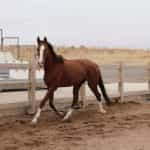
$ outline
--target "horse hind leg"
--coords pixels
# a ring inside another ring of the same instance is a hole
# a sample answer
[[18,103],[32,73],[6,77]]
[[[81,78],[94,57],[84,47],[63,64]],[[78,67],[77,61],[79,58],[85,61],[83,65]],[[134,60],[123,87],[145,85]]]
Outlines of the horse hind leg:
[[63,121],[66,121],[71,117],[74,110],[75,109],[80,109],[79,102],[78,104],[79,94],[79,90],[81,86],[85,81],[84,79],[83,81],[79,82],[81,83],[73,87],[73,101],[71,107],[72,108],[69,108],[68,112],[66,114],[63,119]]
[[74,109],[79,109],[80,108],[78,100],[79,98],[79,92],[80,86],[74,86],[73,89],[73,99],[72,106],[70,106]]
[[101,99],[101,95],[98,90],[97,87],[97,85],[93,85],[88,83],[88,85],[90,88],[92,92],[93,92],[97,99],[99,107],[101,113],[106,113],[106,111],[103,107],[103,105]]
[[73,89],[73,101],[71,107],[70,109],[69,107],[69,109],[64,117],[62,121],[66,121],[69,120],[70,116],[71,117],[74,110],[75,109],[79,109],[80,107],[78,103],[79,91],[80,86],[78,85],[79,86],[74,86]]

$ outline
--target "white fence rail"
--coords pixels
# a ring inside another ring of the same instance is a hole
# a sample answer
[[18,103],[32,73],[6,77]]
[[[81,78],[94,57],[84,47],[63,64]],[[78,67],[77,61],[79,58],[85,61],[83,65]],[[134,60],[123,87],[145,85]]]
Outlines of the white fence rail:
[[[146,65],[136,65],[138,64],[133,65],[129,64],[131,65],[123,64],[121,61],[121,63],[110,65],[111,64],[105,65],[100,65],[101,70],[103,78],[105,83],[118,83],[118,89],[119,93],[120,101],[123,101],[125,92],[124,91],[124,83],[127,82],[147,82],[149,86],[148,85],[149,89],[146,91],[149,92],[150,88],[150,64]],[[0,81],[0,89],[8,89],[12,88],[13,89],[14,87],[18,89],[21,88],[28,89],[28,105],[26,106],[27,112],[31,114],[35,112],[36,106],[36,99],[35,94],[37,86],[42,88],[45,87],[42,80],[36,80],[36,74],[35,76],[36,68],[35,59],[33,59],[30,63],[29,65],[19,64],[0,64],[0,70],[3,69],[28,69],[29,71],[29,73],[28,80],[16,80]],[[80,97],[84,102],[86,98],[86,89],[84,84],[81,88],[80,93]],[[18,110],[19,106],[24,107],[23,106],[22,102],[20,105],[18,104],[12,104],[13,108],[16,105]],[[0,110],[3,108],[7,109],[7,106],[0,106]],[[12,107],[11,106],[10,103],[8,108]]]

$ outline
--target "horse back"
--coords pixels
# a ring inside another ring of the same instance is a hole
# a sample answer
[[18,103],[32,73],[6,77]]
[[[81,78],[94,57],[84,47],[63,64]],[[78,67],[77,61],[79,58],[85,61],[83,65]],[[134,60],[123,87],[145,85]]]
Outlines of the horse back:
[[64,63],[65,73],[68,78],[68,79],[76,81],[75,80],[77,81],[75,82],[79,82],[83,80],[88,80],[90,78],[98,78],[99,74],[99,68],[97,64],[87,59],[78,59],[76,60],[66,60]]

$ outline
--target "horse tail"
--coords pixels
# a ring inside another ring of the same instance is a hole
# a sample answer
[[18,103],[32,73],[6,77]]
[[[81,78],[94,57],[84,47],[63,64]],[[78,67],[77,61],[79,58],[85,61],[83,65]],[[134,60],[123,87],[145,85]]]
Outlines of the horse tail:
[[101,74],[100,73],[99,82],[99,86],[101,90],[103,96],[106,101],[107,105],[110,105],[111,102],[110,99],[107,94],[104,84]]

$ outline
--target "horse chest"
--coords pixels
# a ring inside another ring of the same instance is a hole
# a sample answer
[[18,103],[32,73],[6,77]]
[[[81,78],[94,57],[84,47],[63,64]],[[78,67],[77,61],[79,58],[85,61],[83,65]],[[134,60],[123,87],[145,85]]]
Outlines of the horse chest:
[[61,72],[57,73],[59,72],[54,73],[53,71],[53,73],[49,73],[44,75],[44,81],[47,86],[57,86],[59,83],[60,85],[60,83],[62,80],[62,73]]

